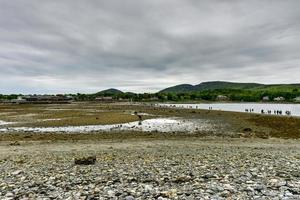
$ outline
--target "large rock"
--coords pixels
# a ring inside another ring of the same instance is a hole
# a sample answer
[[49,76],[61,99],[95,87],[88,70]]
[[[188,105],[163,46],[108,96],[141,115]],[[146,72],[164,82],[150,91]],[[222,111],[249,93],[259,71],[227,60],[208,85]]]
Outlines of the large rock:
[[75,164],[78,165],[91,165],[95,164],[96,160],[96,156],[89,156],[87,157],[75,158],[74,161]]

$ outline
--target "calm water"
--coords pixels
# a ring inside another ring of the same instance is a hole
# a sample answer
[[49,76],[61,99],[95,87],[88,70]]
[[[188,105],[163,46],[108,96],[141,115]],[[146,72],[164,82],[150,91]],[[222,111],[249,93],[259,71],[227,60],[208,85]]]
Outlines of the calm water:
[[9,122],[1,121],[0,119],[0,133],[19,132],[41,132],[41,133],[45,132],[49,133],[49,132],[53,133],[57,132],[78,133],[85,133],[97,131],[109,132],[114,131],[132,131],[155,132],[187,132],[206,131],[210,131],[214,130],[214,122],[209,120],[197,119],[189,119],[189,120],[178,118],[157,118],[155,119],[150,119],[144,120],[140,123],[139,121],[133,122],[120,124],[102,125],[96,125],[76,126],[54,127],[1,127],[1,125],[9,125]]
[[200,103],[202,104],[157,104],[157,106],[173,107],[182,108],[204,109],[209,109],[211,106],[212,110],[215,110],[229,111],[242,112],[247,112],[244,110],[248,109],[248,111],[253,108],[253,113],[261,113],[262,109],[266,113],[268,110],[271,111],[271,114],[274,115],[274,111],[278,111],[276,110],[282,111],[282,115],[286,115],[286,111],[290,111],[292,116],[300,116],[300,104],[276,104],[256,103],[213,103],[209,104],[205,103]]

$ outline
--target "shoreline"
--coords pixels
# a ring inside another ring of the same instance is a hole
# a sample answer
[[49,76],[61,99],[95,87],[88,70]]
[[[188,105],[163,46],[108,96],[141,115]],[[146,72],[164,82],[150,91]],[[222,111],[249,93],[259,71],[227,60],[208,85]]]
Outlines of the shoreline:
[[[0,120],[10,119],[10,121],[14,121],[13,119],[21,119],[23,124],[24,119],[29,119],[29,124],[24,127],[53,127],[78,126],[85,126],[91,123],[96,125],[114,124],[114,122],[126,122],[135,121],[139,118],[130,114],[134,112],[150,114],[142,117],[143,119],[170,118],[178,117],[182,120],[205,120],[212,123],[214,129],[205,131],[199,129],[195,134],[199,136],[208,136],[206,135],[225,137],[259,137],[266,138],[273,137],[289,139],[300,139],[300,118],[292,116],[287,117],[274,115],[263,115],[254,113],[221,111],[215,110],[193,109],[171,108],[163,108],[153,107],[146,105],[134,105],[88,104],[75,104],[71,105],[64,105],[64,107],[51,106],[49,110],[49,105],[37,106],[15,106],[3,108],[3,114],[12,113],[7,117],[0,115]],[[30,135],[31,138],[36,136],[40,137],[39,134],[26,131],[23,136]],[[141,134],[159,134],[155,130]],[[120,134],[116,133],[115,137],[123,136],[121,135],[129,131],[121,131]],[[0,133],[0,140],[5,138],[7,133]],[[22,132],[19,135],[15,133],[17,139],[22,139]],[[1,127],[13,127],[17,124],[9,124]],[[40,120],[39,117],[42,119],[56,119],[61,118],[61,120]],[[98,134],[107,135],[100,131],[91,134]],[[177,131],[172,131],[176,134],[183,134]],[[20,115],[15,109],[21,110]],[[74,116],[74,121],[71,117],[77,114],[79,117]],[[134,134],[138,135],[139,131],[135,131]],[[85,115],[87,115],[82,121],[81,118]],[[111,136],[113,132],[106,134]],[[87,135],[91,133],[83,133],[83,135]],[[63,133],[57,133],[58,136]],[[14,135],[13,132],[8,134]],[[46,135],[44,133],[40,135]],[[29,113],[34,113],[33,115]]]

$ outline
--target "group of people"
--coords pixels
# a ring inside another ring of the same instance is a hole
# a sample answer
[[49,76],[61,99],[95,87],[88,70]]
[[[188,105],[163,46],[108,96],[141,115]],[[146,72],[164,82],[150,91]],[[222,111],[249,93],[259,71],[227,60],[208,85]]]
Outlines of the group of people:
[[[292,112],[290,110],[286,110],[285,113],[281,110],[267,110],[261,109],[261,114],[267,114],[282,115],[284,114],[288,116],[292,115]],[[185,108],[194,109],[192,108],[198,109],[199,107],[198,105],[192,106],[193,105],[189,105],[183,106],[185,105],[178,105],[174,104],[172,105],[159,105],[159,107],[166,107],[177,108],[175,107],[180,108]],[[255,113],[254,108],[247,108],[246,107],[245,112]],[[209,110],[213,110],[213,107],[209,106],[208,108]]]
[[[261,112],[261,114],[270,114],[274,113],[272,114],[278,115],[282,115],[283,113],[283,111],[281,110],[275,110],[272,112],[272,110],[266,110],[262,109]],[[248,109],[245,109],[245,112],[254,112],[254,109],[252,108]],[[286,109],[285,114],[289,116],[291,115],[291,111],[287,110]]]
[[[273,114],[278,115],[282,115],[283,113],[283,111],[281,110],[275,110],[274,109]],[[261,112],[263,114],[272,114],[272,110],[268,110],[266,111],[262,109]],[[291,111],[287,111],[289,110],[285,111],[285,114],[289,116],[290,114],[291,116]]]

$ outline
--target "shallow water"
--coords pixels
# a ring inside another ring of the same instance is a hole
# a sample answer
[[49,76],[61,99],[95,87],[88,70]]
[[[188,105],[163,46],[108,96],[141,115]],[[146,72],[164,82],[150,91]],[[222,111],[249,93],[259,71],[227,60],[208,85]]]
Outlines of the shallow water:
[[[60,121],[63,119],[59,118],[54,118],[50,119],[45,119],[37,120],[42,122],[49,121]],[[65,118],[64,117],[64,119],[65,119]]]
[[213,103],[209,104],[205,103],[200,103],[202,104],[156,104],[156,106],[168,107],[185,108],[202,109],[206,109],[208,110],[211,106],[212,110],[230,111],[239,112],[247,112],[244,110],[249,109],[247,110],[253,109],[253,113],[260,113],[263,109],[265,114],[268,110],[270,110],[272,115],[274,115],[274,111],[280,110],[282,111],[282,115],[286,115],[285,111],[291,111],[291,115],[294,116],[300,116],[300,104],[288,104],[258,103]]
[[97,131],[103,132],[118,131],[131,131],[154,132],[186,132],[190,133],[200,131],[209,131],[214,129],[214,125],[211,121],[200,119],[192,119],[186,120],[178,118],[158,118],[156,119],[151,119],[143,120],[141,125],[139,121],[128,123],[108,125],[97,125],[77,126],[55,127],[16,127],[0,128],[0,132],[37,132],[41,133],[46,132],[57,132],[78,133],[85,133]]
[[0,121],[0,126],[2,125],[6,125],[13,124],[16,122],[8,122],[1,120]]

